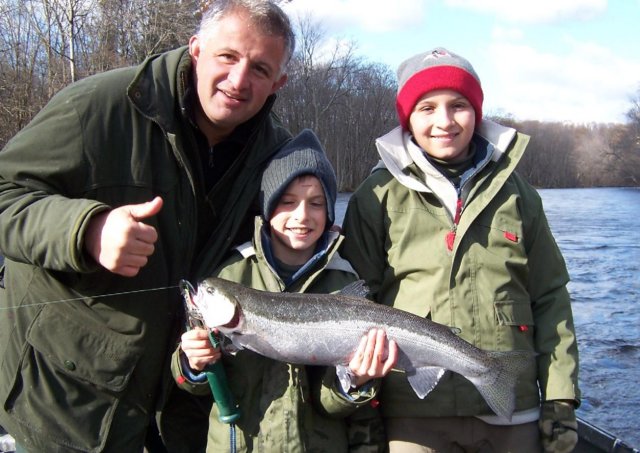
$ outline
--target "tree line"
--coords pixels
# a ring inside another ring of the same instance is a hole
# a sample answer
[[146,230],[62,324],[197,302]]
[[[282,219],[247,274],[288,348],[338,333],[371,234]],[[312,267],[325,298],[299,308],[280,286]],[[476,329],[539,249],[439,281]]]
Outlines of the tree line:
[[[149,55],[186,44],[198,25],[200,2],[196,0],[0,0],[0,94],[4,102],[0,105],[0,148],[27,123],[55,93],[68,84],[92,74],[141,62]],[[275,110],[293,133],[309,127],[319,135],[336,170],[340,191],[353,191],[378,161],[374,140],[397,125],[395,109],[396,80],[394,70],[386,65],[365,60],[357,55],[355,43],[342,41],[331,45],[321,25],[309,17],[293,18],[297,33],[297,48],[289,68],[289,80],[278,96]],[[531,143],[518,169],[533,185],[541,187],[640,186],[640,86],[638,92],[630,94],[627,122],[623,124],[572,124],[517,120],[505,115],[488,117],[531,136]]]

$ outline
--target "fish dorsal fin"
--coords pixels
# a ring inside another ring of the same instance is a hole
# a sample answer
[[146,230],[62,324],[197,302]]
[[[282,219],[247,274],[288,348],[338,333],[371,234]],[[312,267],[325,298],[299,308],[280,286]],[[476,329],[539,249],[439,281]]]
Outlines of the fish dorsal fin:
[[425,396],[433,390],[445,372],[445,368],[435,367],[422,367],[414,369],[416,371],[412,373],[407,372],[407,377],[411,386],[419,398],[423,399]]
[[364,280],[358,280],[351,283],[340,290],[339,294],[345,296],[350,296],[355,297],[366,298],[369,293],[369,289],[366,284]]

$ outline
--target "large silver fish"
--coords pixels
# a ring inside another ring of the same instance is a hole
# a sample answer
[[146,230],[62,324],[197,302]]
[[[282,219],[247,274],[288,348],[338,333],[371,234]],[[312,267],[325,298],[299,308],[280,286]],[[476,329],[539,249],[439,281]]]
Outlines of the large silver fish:
[[349,388],[351,381],[347,366],[363,335],[373,328],[383,328],[388,338],[396,341],[398,348],[398,359],[395,368],[405,371],[409,382],[418,397],[423,398],[434,388],[447,369],[456,372],[472,382],[495,413],[510,420],[515,407],[515,385],[520,371],[530,364],[535,354],[527,351],[489,352],[481,350],[460,338],[450,328],[410,313],[372,302],[364,298],[368,289],[360,282],[350,285],[339,294],[277,293],[254,290],[241,285],[217,278],[207,278],[198,285],[197,294],[190,294],[195,308],[208,328],[216,328],[238,348],[246,348],[270,358],[288,363],[335,366],[342,386],[345,390]]

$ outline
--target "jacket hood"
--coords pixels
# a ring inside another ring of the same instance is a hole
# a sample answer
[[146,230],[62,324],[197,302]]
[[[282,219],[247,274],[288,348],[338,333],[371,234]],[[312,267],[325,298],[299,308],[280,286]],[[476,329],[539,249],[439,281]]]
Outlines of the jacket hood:
[[[426,184],[405,170],[413,164],[417,164],[423,152],[421,148],[413,142],[411,134],[399,126],[375,140],[376,147],[382,160],[373,169],[387,168],[398,181],[410,189],[429,193],[431,184]],[[490,160],[498,162],[506,152],[516,135],[516,129],[503,126],[489,120],[483,120],[477,129],[475,133],[487,141],[495,148]],[[429,164],[427,169],[421,164],[417,165],[424,171],[427,183],[433,182],[437,185],[440,181],[446,181],[446,179],[436,168]]]
[[[350,263],[340,256],[338,250],[344,238],[339,232],[330,230],[325,232],[314,255],[293,277],[292,281],[295,281],[310,270],[315,268],[317,263],[322,260],[326,260],[326,264],[321,267],[326,270],[337,270],[353,274],[356,279],[358,275]],[[270,240],[266,223],[261,216],[256,216],[254,220],[254,225],[255,231],[253,241],[249,241],[235,247],[235,249],[244,259],[258,254],[262,255],[269,264],[275,269],[271,249]]]
[[[458,194],[455,187],[439,170],[432,165],[424,155],[424,151],[413,141],[411,133],[398,126],[376,140],[376,147],[381,159],[372,171],[383,168],[387,169],[397,181],[409,189],[421,192],[431,192],[437,194],[450,211],[454,212]],[[486,159],[495,162],[500,161],[516,138],[517,130],[503,126],[489,120],[482,120],[474,135],[479,137],[489,144],[490,156]],[[408,169],[413,165],[417,166],[422,172],[420,176]]]

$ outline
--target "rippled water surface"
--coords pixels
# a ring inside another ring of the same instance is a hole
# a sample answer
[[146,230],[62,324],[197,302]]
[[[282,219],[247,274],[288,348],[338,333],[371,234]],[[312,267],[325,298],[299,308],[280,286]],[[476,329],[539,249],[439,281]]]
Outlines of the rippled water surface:
[[583,394],[583,405],[578,411],[582,417],[611,432],[636,448],[640,448],[640,421],[638,416],[640,404],[640,262],[640,189],[605,188],[601,189],[557,189],[540,191],[553,232],[566,260],[572,279],[569,288],[572,294],[574,315],[580,350],[580,383]]
[[[572,295],[574,317],[579,344],[581,365],[580,382],[584,400],[578,414],[586,420],[615,435],[635,448],[640,448],[640,306],[640,188],[596,188],[591,189],[545,189],[540,191],[551,228],[567,262],[572,281],[568,287]],[[342,220],[349,194],[340,194],[336,214],[338,221]]]

